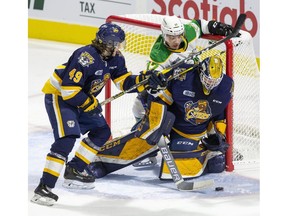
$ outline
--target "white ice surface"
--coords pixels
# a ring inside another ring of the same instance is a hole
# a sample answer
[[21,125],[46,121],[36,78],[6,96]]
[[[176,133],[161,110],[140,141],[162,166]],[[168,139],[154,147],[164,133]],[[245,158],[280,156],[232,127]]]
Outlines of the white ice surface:
[[[48,152],[53,141],[53,136],[45,110],[41,88],[53,71],[54,67],[66,61],[74,49],[81,45],[77,45],[29,39],[28,54],[28,73],[29,77],[28,84],[28,127],[28,195],[27,199],[29,216],[51,216],[55,215],[84,216],[94,215],[101,216],[139,216],[171,216],[189,216],[193,215],[202,216],[229,216],[256,216],[260,215],[259,176],[259,169],[256,167],[252,168],[238,167],[233,173],[210,174],[194,180],[196,181],[213,178],[215,181],[215,187],[197,192],[183,192],[176,190],[174,182],[160,181],[158,178],[159,164],[153,168],[147,168],[137,169],[131,166],[118,171],[96,181],[96,189],[83,191],[75,190],[70,191],[62,187],[63,177],[60,177],[53,191],[59,196],[58,202],[52,207],[39,206],[30,202],[30,200],[33,195],[33,191],[39,182],[45,162],[45,157]],[[217,192],[213,189],[217,186],[223,186],[225,191]],[[75,146],[77,148],[78,140]],[[74,152],[69,156],[72,157]]]

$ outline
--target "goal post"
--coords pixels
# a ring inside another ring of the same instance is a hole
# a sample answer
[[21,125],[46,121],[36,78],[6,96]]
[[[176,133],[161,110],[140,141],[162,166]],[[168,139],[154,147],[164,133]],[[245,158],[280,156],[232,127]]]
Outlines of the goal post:
[[[228,142],[231,146],[226,154],[226,171],[234,171],[234,164],[258,165],[259,161],[260,138],[259,131],[259,72],[253,46],[253,39],[249,33],[241,30],[241,37],[231,39],[213,49],[206,52],[201,55],[201,59],[225,51],[221,56],[224,63],[224,67],[227,75],[233,78],[235,86],[233,99],[230,102],[226,110],[227,126],[226,134]],[[145,69],[151,47],[156,38],[161,34],[160,28],[160,24],[163,18],[163,15],[147,14],[129,14],[118,16],[114,15],[107,17],[106,22],[110,22],[115,23],[122,27],[126,34],[126,47],[123,53],[125,57],[128,70],[135,74]],[[122,99],[116,100],[105,105],[105,117],[108,123],[111,127],[112,135],[121,136],[128,132],[135,122],[132,112],[133,102],[137,94],[126,94]],[[195,41],[198,50],[204,49],[212,43],[223,38],[223,36],[203,35],[203,37]],[[105,99],[109,98],[119,92],[109,80],[105,88]],[[182,19],[183,23],[190,21]]]

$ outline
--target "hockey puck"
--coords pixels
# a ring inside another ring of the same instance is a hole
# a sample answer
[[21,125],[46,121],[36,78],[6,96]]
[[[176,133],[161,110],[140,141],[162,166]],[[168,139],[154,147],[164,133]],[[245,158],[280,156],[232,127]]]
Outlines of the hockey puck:
[[223,191],[225,189],[222,187],[217,187],[216,186],[215,191]]

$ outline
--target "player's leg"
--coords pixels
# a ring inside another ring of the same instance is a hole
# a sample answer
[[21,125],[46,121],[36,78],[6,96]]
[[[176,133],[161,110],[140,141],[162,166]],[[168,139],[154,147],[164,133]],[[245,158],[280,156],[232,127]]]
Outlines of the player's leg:
[[69,154],[72,150],[74,146],[77,137],[80,137],[80,128],[78,124],[77,119],[78,112],[76,108],[74,108],[63,102],[61,98],[55,95],[45,95],[45,104],[47,113],[53,130],[55,142],[51,146],[50,151],[47,155],[46,162],[40,182],[38,186],[33,193],[35,193],[31,201],[39,204],[46,205],[52,205],[58,200],[58,196],[51,191],[55,186],[58,179],[67,159]]
[[80,144],[78,148],[75,153],[75,155],[72,160],[67,163],[64,175],[65,180],[63,186],[67,188],[80,189],[90,189],[94,188],[95,177],[86,172],[86,168],[91,162],[96,160],[98,152],[108,139],[111,135],[110,129],[107,123],[102,114],[92,116],[86,113],[81,113],[79,118],[79,122],[81,130],[82,135],[87,133],[87,136],[81,140]]

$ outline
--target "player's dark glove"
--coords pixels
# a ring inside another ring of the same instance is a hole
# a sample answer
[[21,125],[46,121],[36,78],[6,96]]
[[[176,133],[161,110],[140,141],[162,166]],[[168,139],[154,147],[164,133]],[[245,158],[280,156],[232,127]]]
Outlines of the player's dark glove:
[[202,142],[207,149],[213,151],[222,151],[220,152],[225,153],[227,150],[229,146],[229,145],[221,135],[217,134],[210,134],[212,135],[208,135],[207,139],[206,137],[202,139]]
[[148,93],[153,95],[154,94],[158,93],[161,89],[162,90],[166,89],[167,85],[167,80],[165,76],[163,74],[159,73],[157,75],[157,71],[142,71],[140,75],[139,76],[139,81],[141,81],[145,79],[149,79],[148,80],[147,84],[144,85],[144,87],[147,91]]
[[211,20],[212,21],[209,21],[208,25],[208,29],[211,34],[217,35],[226,36],[232,33],[233,29],[234,28],[230,25],[223,23]]
[[156,94],[157,93],[161,90],[162,90],[166,89],[167,85],[167,81],[166,77],[162,74],[160,73],[157,75],[156,73],[152,73],[148,80],[148,83],[146,87],[148,93],[152,94]]
[[84,105],[80,107],[83,111],[83,112],[87,113],[92,116],[96,115],[102,112],[102,108],[98,100],[93,95],[89,95],[88,102]]

